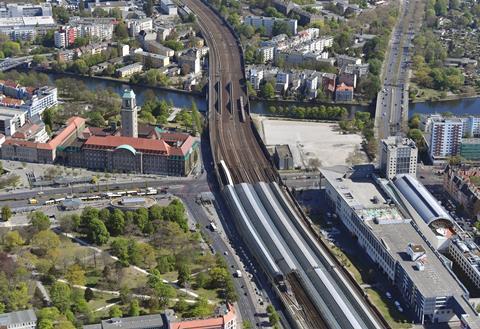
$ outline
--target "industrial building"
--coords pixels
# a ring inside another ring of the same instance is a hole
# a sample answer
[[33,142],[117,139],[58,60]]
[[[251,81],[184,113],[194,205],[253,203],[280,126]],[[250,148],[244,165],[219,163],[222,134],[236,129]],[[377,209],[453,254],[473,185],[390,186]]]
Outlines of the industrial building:
[[405,200],[416,205],[422,223],[427,226],[450,219],[443,212],[427,199],[422,199],[424,193],[414,182],[414,178],[408,175],[398,175],[393,182],[381,179],[376,176],[372,166],[356,166],[353,170],[321,169],[321,174],[324,179],[327,199],[346,228],[356,237],[359,244],[398,289],[402,296],[404,305],[410,308],[416,316],[416,322],[427,323],[448,322],[457,317],[466,328],[477,328],[480,324],[476,313],[468,301],[468,292],[446,264],[441,256],[425,236],[429,231],[418,225],[420,221],[406,216]]
[[387,179],[391,179],[398,174],[409,174],[416,177],[418,150],[415,143],[412,139],[391,136],[386,139],[381,140],[380,166],[382,173]]

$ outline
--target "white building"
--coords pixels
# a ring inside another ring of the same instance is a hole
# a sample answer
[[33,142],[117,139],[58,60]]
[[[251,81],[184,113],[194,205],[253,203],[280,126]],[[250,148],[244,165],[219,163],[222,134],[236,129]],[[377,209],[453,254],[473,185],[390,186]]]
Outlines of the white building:
[[246,16],[244,20],[244,24],[253,26],[256,30],[257,28],[264,27],[267,35],[272,35],[274,26],[276,22],[280,22],[288,24],[290,34],[293,35],[297,34],[297,20],[295,19],[280,18],[260,16]]
[[46,86],[38,89],[32,96],[33,97],[19,108],[26,111],[28,118],[34,117],[34,116],[42,114],[45,109],[58,105],[57,88],[53,87]]
[[51,4],[46,3],[38,4],[26,4],[9,3],[4,6],[0,7],[0,18],[15,17],[23,17],[44,16],[52,16],[52,8]]
[[391,179],[398,174],[409,174],[416,177],[418,150],[414,141],[410,139],[395,136],[391,136],[381,141],[380,167],[386,178]]
[[167,15],[173,16],[177,15],[177,6],[170,0],[161,0],[160,3],[160,7],[163,13]]
[[277,76],[276,77],[276,91],[280,92],[284,92],[288,89],[289,85],[289,74],[285,72],[278,72]]
[[101,2],[98,0],[94,1],[96,2],[89,2],[88,5],[88,10],[89,8],[92,13],[96,8],[104,9],[107,13],[114,9],[118,9],[122,13],[122,17],[126,17],[130,8],[130,6],[127,1],[113,1]]
[[177,57],[178,64],[184,71],[187,64],[190,69],[190,73],[196,74],[200,73],[201,69],[201,52],[197,50],[199,49],[193,48],[190,49],[182,53]]
[[135,53],[135,56],[139,56],[142,62],[144,67],[157,68],[161,68],[169,65],[170,63],[169,57],[163,55],[142,51],[140,52]]
[[463,122],[463,132],[464,136],[469,137],[480,137],[480,117],[479,117],[470,116],[465,118],[461,118]]
[[262,62],[265,63],[269,61],[273,60],[274,56],[274,52],[275,48],[272,46],[266,46],[258,49],[258,51],[262,59]]
[[442,159],[459,154],[461,142],[463,134],[463,123],[461,119],[457,118],[453,118],[431,117],[427,123],[426,131],[429,138],[427,136],[427,141],[429,148],[429,154],[431,158],[435,160]]
[[318,76],[314,75],[312,75],[305,78],[305,93],[308,98],[316,98],[317,94],[318,84]]
[[37,322],[37,318],[33,309],[29,309],[27,310],[17,311],[9,313],[0,314],[0,328],[13,329],[35,329]]
[[249,80],[255,90],[259,90],[261,81],[263,80],[264,74],[263,70],[257,69],[251,69],[250,72],[249,76]]
[[7,35],[10,39],[15,41],[26,40],[33,40],[39,32],[46,32],[48,29],[56,27],[56,24],[52,16],[38,16],[32,17],[26,16],[24,17],[16,17],[0,18],[0,34]]
[[150,18],[145,18],[141,19],[127,19],[126,21],[130,36],[136,36],[140,31],[151,32],[153,29],[153,20]]
[[16,131],[18,129],[24,125],[26,121],[26,112],[21,110],[8,108],[4,107],[0,107],[0,132],[6,136],[12,136]]
[[143,68],[143,64],[138,62],[123,67],[118,69],[115,71],[117,76],[122,77],[127,77],[133,75],[133,74],[142,72]]

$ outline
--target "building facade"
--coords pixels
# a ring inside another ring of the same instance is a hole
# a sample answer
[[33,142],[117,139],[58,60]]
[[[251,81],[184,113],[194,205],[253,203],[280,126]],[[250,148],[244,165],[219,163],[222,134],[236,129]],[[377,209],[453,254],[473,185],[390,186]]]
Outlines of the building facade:
[[465,159],[471,161],[479,161],[480,159],[480,138],[463,138],[461,142],[460,151],[460,156]]
[[416,176],[418,152],[415,142],[413,140],[405,138],[399,138],[395,136],[390,137],[382,140],[381,144],[380,167],[382,172],[387,179],[391,179],[398,174],[408,174]]
[[460,151],[460,146],[463,133],[463,123],[461,119],[457,118],[450,118],[434,117],[429,120],[427,130],[431,137],[427,141],[429,145],[429,155],[434,160],[444,159],[448,157],[458,155]]

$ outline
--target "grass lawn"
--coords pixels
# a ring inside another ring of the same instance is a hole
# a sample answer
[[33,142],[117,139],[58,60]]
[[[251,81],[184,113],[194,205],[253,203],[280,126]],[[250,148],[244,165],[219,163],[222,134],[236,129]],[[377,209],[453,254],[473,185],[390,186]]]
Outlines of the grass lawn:
[[414,83],[410,83],[411,87],[417,89],[417,94],[415,98],[415,101],[426,101],[438,99],[441,99],[441,92],[437,90],[420,87],[416,84]]
[[170,271],[172,272],[168,272],[164,274],[162,274],[160,275],[162,279],[164,279],[171,282],[174,281],[176,281],[178,279],[178,275],[177,271]]
[[411,324],[402,322],[407,320],[403,315],[403,314],[398,312],[394,306],[392,300],[389,306],[387,302],[380,294],[375,291],[371,289],[366,290],[369,299],[370,299],[382,314],[384,318],[389,324],[393,329],[400,329],[411,328]]
[[[108,294],[101,293],[97,292],[95,292],[95,298],[88,302],[88,304],[91,310],[94,311],[109,304],[117,302],[119,300],[118,297]],[[108,310],[102,310],[102,311],[96,312],[95,316],[102,316],[103,311],[107,314],[108,314]]]
[[126,286],[132,289],[145,286],[147,281],[147,276],[144,274],[136,270],[132,267],[126,267],[128,268],[123,268],[123,273],[119,286],[120,287]]
[[[204,297],[213,302],[218,304],[219,303],[223,300],[218,297],[218,289],[210,290],[202,288],[200,288],[193,291],[203,297]],[[185,298],[189,298],[188,296]]]

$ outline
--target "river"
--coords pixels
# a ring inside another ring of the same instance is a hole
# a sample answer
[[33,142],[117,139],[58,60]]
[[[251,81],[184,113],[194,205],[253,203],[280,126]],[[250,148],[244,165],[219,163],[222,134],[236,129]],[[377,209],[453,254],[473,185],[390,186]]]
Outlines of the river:
[[[475,98],[469,98],[457,100],[435,102],[413,103],[409,105],[409,114],[410,116],[416,113],[425,114],[451,112],[456,115],[480,115],[480,97]],[[129,86],[128,84],[116,81],[93,79],[86,77],[75,77],[84,83],[89,89],[94,90],[110,88],[120,95],[125,88],[132,88],[137,96],[137,102],[140,106],[144,103],[146,91],[152,88],[133,86]],[[199,110],[205,111],[207,106],[206,101],[204,96],[173,91],[174,90],[152,89],[159,99],[165,99],[169,102],[172,102],[175,107],[183,108],[190,107],[194,100],[197,104]],[[252,101],[251,106],[251,112],[261,114],[267,113],[268,106],[273,105],[278,105],[287,106],[286,103],[270,101]],[[358,111],[373,111],[373,107],[352,105],[346,107],[353,112]],[[48,75],[52,81],[59,78],[67,76],[50,73]],[[304,103],[296,105],[300,106],[308,106],[312,104]]]

